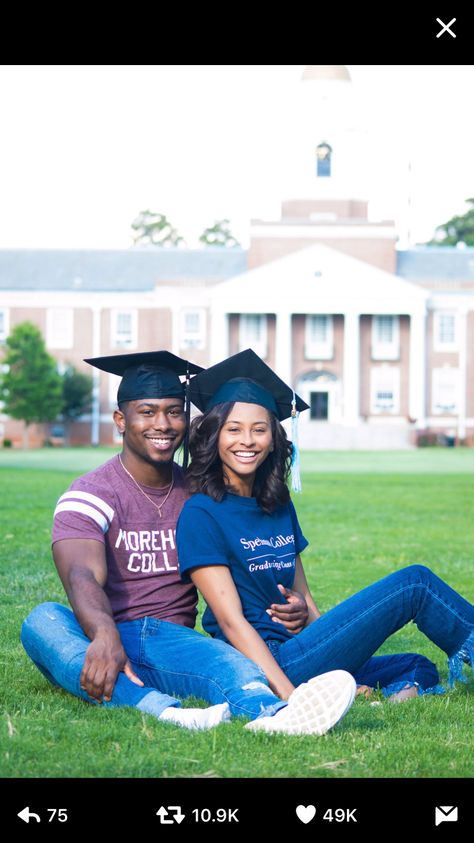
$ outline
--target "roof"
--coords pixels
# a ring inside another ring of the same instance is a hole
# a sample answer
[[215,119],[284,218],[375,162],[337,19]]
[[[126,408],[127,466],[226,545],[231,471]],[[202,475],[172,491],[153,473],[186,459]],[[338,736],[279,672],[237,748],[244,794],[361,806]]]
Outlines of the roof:
[[223,308],[230,312],[262,313],[275,311],[297,313],[339,313],[350,310],[362,313],[409,313],[424,309],[429,293],[423,288],[353,257],[321,244],[316,244],[248,271],[215,286],[213,290],[213,301],[217,307]]
[[147,291],[162,283],[185,283],[214,284],[247,269],[247,253],[244,249],[211,247],[193,250],[177,248],[147,248],[137,247],[125,250],[0,250],[0,289],[19,291],[35,290],[50,291]]
[[453,279],[464,280],[474,280],[474,247],[456,248],[458,247],[423,246],[397,252],[397,274],[404,278],[415,280],[427,279],[432,281]]

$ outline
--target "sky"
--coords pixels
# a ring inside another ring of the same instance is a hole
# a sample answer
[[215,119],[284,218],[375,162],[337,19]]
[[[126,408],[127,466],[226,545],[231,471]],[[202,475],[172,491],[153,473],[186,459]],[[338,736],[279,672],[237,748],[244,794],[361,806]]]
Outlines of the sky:
[[[305,65],[22,66],[0,66],[0,248],[129,248],[132,244],[131,223],[142,209],[165,213],[192,248],[205,227],[224,217],[231,220],[231,230],[244,247],[248,245],[250,219],[278,220],[281,200],[291,196],[291,131],[297,91]],[[436,226],[467,210],[465,199],[474,196],[474,112],[472,108],[474,66],[407,66],[347,65],[358,102],[358,121],[366,127],[373,150],[366,191],[371,219],[396,219],[401,246],[430,239]]]

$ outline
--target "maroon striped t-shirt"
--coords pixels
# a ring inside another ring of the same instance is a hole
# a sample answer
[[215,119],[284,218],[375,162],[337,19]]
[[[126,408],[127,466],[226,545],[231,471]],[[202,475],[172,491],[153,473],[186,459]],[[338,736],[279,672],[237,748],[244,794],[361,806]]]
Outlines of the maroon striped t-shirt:
[[[52,542],[75,538],[97,540],[105,545],[108,574],[104,589],[110,601],[115,622],[134,620],[148,616],[194,628],[197,600],[196,588],[191,584],[182,582],[179,573],[176,545],[176,523],[187,495],[182,469],[174,463],[174,487],[162,510],[162,516],[133,483],[116,456],[97,469],[76,479],[68,490],[60,497],[54,514]],[[145,493],[160,506],[170,488],[160,490],[143,486]]]

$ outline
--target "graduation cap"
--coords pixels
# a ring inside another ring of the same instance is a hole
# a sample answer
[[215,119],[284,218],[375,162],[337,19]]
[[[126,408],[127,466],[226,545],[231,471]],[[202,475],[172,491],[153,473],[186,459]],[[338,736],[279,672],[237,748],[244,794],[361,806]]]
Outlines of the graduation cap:
[[217,404],[231,401],[258,404],[273,412],[280,421],[290,417],[293,413],[309,409],[308,405],[286,384],[274,372],[253,350],[247,349],[207,369],[194,378],[190,386],[190,400],[199,410],[206,411]]
[[87,363],[103,371],[121,376],[122,380],[118,388],[117,401],[119,405],[123,402],[148,398],[178,397],[184,400],[185,396],[185,390],[179,376],[184,375],[189,376],[203,371],[202,367],[193,364],[167,351],[156,351],[139,353],[115,355],[84,359]]
[[[167,351],[149,352],[115,355],[84,359],[87,363],[103,371],[122,377],[117,394],[117,401],[119,405],[124,402],[149,398],[167,398],[178,397],[186,402],[186,418],[189,426],[190,403],[187,392],[190,376],[203,371],[202,367],[193,364]],[[184,441],[183,467],[186,468],[188,459],[188,436],[187,432]],[[186,385],[180,381],[180,376],[186,376]]]
[[281,421],[292,417],[292,487],[294,491],[301,491],[301,482],[299,476],[299,459],[297,421],[299,412],[310,408],[253,350],[247,349],[203,371],[192,380],[189,389],[189,398],[196,407],[204,412],[221,403],[228,402],[238,402],[258,404],[269,410]]

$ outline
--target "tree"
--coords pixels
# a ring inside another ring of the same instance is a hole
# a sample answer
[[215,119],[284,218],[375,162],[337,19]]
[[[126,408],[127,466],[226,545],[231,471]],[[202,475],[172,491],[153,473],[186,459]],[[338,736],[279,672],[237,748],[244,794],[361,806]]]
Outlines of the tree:
[[134,238],[134,244],[139,243],[163,247],[178,246],[181,244],[185,245],[184,239],[171,224],[165,215],[146,210],[140,212],[138,216],[133,222],[131,227],[136,234]]
[[461,242],[465,243],[468,246],[474,246],[474,198],[470,198],[465,201],[471,206],[466,213],[460,216],[455,216],[442,225],[437,226],[435,236],[427,245],[440,245],[453,246]]
[[216,246],[230,248],[238,247],[240,244],[231,233],[229,227],[230,223],[228,219],[224,219],[215,222],[214,226],[206,228],[198,240],[206,246]]
[[68,366],[62,377],[62,394],[63,402],[61,414],[67,427],[75,420],[91,409],[92,401],[92,379],[89,375],[79,372],[72,366]]
[[61,411],[63,404],[62,380],[56,369],[56,361],[47,353],[41,331],[30,322],[24,322],[17,325],[6,340],[7,353],[3,361],[5,369],[0,381],[0,397],[4,403],[4,411],[13,418],[24,421],[25,427],[23,442],[25,449],[28,445],[29,424],[40,423],[54,420]]

